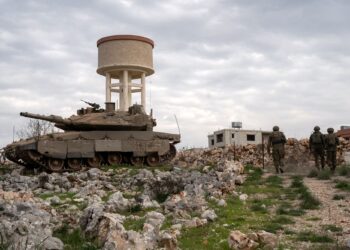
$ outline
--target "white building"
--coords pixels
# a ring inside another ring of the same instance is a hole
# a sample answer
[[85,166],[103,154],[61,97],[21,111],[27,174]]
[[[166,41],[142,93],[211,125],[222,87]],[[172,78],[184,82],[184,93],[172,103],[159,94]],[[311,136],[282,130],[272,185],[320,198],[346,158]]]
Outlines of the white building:
[[208,135],[208,147],[210,148],[219,147],[223,147],[227,145],[232,145],[243,146],[249,144],[262,144],[262,142],[266,143],[268,142],[268,138],[271,132],[258,130],[246,130],[234,128],[230,129],[224,129],[213,132],[213,134]]

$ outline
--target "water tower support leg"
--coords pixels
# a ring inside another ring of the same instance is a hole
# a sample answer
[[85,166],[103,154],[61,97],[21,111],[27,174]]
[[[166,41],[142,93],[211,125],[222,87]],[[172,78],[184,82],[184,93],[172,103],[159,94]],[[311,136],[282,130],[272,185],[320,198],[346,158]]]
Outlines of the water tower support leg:
[[145,73],[142,73],[141,78],[141,104],[144,108],[146,111],[146,86],[145,77]]
[[127,106],[129,102],[128,97],[128,72],[129,71],[125,70],[123,72],[123,80],[122,84],[123,86],[122,90],[123,96],[123,101],[122,105],[121,110],[126,111],[128,110],[128,108]]
[[111,78],[110,73],[106,73],[106,102],[111,102]]

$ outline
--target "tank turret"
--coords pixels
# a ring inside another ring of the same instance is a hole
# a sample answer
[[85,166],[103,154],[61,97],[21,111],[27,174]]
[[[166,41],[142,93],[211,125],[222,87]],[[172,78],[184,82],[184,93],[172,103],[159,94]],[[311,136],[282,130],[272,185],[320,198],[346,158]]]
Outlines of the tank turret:
[[21,112],[20,115],[25,117],[47,121],[55,123],[55,127],[59,128],[65,131],[93,131],[97,130],[114,131],[152,131],[154,126],[156,125],[156,121],[151,116],[147,115],[141,105],[134,104],[133,106],[129,107],[128,111],[114,111],[106,112],[106,111],[93,108],[81,109],[77,111],[78,115],[73,115],[68,118],[62,118],[61,116],[53,115],[42,115],[25,112]]

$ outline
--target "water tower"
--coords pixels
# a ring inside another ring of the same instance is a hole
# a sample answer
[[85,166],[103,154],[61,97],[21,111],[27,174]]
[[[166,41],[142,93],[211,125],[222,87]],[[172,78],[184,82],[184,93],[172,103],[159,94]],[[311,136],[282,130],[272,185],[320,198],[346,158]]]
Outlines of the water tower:
[[119,93],[119,105],[117,105],[117,109],[123,111],[127,111],[129,107],[133,104],[132,99],[132,94],[139,92],[141,93],[141,105],[146,109],[146,76],[152,75],[154,73],[153,64],[153,52],[154,42],[150,39],[145,37],[133,35],[115,35],[113,36],[103,37],[97,41],[98,53],[98,64],[97,73],[104,76],[106,80],[106,109],[114,109],[115,102],[112,101],[112,93],[114,92]]

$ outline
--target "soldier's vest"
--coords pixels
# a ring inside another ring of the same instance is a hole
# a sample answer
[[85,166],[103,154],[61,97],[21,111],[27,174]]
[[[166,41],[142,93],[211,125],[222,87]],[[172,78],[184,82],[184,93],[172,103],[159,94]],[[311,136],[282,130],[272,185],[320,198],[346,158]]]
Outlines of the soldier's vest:
[[327,137],[327,144],[331,146],[335,146],[336,144],[336,135],[334,134],[328,134]]
[[271,141],[272,145],[278,144],[285,143],[285,141],[283,137],[281,132],[277,131],[274,131],[271,135]]
[[312,144],[321,144],[323,143],[322,136],[323,136],[322,134],[318,132],[319,133],[313,133],[311,139],[312,137]]

